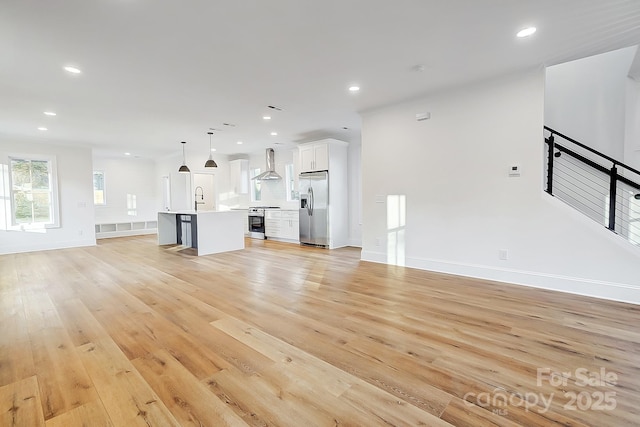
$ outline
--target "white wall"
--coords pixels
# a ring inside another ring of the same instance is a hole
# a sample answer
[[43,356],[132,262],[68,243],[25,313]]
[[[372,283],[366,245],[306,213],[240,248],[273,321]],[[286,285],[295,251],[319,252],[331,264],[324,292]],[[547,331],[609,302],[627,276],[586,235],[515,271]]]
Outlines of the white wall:
[[[155,172],[155,161],[146,159],[132,158],[111,158],[94,155],[93,160],[93,171],[103,171],[105,175],[105,185],[106,205],[95,207],[95,224],[106,223],[140,221],[152,221],[157,219],[158,206],[161,202],[159,190]],[[136,215],[128,215],[127,198],[129,194],[136,196]]]
[[[390,258],[407,266],[640,303],[640,278],[637,274],[638,250],[582,215],[542,192],[544,74],[542,70],[460,89],[367,113],[363,118],[362,151],[363,206],[363,260],[388,263]],[[386,195],[406,195],[405,243],[388,248],[387,211]],[[508,178],[508,169],[513,163],[521,166],[522,177]],[[431,111],[432,119],[417,123],[414,115]],[[508,260],[499,260],[500,250],[508,250]]]
[[348,149],[348,164],[349,208],[349,245],[358,247],[362,247],[362,181],[361,154],[362,148],[361,144],[350,143]]
[[[24,231],[6,230],[10,224],[0,224],[0,254],[95,245],[92,173],[92,157],[90,149],[64,146],[32,140],[0,135],[0,169],[7,171],[8,157],[13,154],[55,155],[57,166],[60,222],[60,227],[42,230]],[[0,194],[0,211],[9,203],[8,195]],[[0,173],[0,181],[4,181],[5,173]],[[6,187],[4,182],[0,182],[0,190]]]
[[636,169],[640,170],[640,82],[630,78],[626,78],[626,100],[625,123],[625,148],[624,163]]
[[624,159],[626,93],[627,76],[636,52],[636,46],[569,62],[547,68],[544,120],[546,125],[601,152],[617,159]]

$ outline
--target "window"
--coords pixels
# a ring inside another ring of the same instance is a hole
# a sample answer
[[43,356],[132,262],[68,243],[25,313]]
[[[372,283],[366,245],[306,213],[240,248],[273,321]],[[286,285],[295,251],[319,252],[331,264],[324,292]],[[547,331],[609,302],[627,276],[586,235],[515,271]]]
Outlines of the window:
[[106,205],[105,183],[104,180],[104,172],[100,171],[94,171],[93,174],[94,203],[94,205]]
[[[252,178],[251,183],[251,200],[254,201],[260,201],[261,199],[261,181],[259,180],[253,180]],[[254,177],[260,174],[261,171],[260,168],[256,168],[251,170],[251,176]]]
[[130,216],[137,216],[137,199],[135,194],[127,194],[127,214]]
[[10,157],[11,204],[12,208],[12,221],[14,226],[23,226],[28,225],[53,227],[58,225],[58,208],[56,175],[54,158],[34,157]]
[[292,201],[299,200],[299,193],[296,189],[294,172],[293,163],[285,164],[285,177],[286,183],[287,201]]
[[406,195],[387,195],[387,264],[404,266],[405,264],[406,207]]

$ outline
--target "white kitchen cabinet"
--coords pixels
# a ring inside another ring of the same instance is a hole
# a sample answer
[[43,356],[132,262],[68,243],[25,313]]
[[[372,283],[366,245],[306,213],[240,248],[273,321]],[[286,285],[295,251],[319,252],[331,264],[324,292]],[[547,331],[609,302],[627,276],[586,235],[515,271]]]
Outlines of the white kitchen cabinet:
[[300,169],[301,172],[309,172],[314,171],[329,170],[329,143],[325,142],[319,142],[317,143],[311,143],[302,145],[299,147]]
[[299,239],[299,214],[297,210],[295,211],[281,211],[281,221],[280,230],[281,238],[284,239],[298,241]]
[[286,240],[291,241],[299,241],[299,226],[298,211],[276,210],[267,210],[265,213],[265,236],[270,239]]
[[279,238],[281,233],[280,228],[281,224],[280,211],[274,210],[267,210],[265,213],[265,236],[268,238]]
[[230,185],[231,190],[236,194],[248,194],[249,190],[249,160],[245,159],[238,159],[229,161]]

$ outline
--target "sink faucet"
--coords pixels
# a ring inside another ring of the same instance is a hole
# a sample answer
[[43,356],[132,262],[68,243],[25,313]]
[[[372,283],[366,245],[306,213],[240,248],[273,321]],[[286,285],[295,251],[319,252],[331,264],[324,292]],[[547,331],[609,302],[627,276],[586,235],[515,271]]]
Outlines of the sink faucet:
[[[197,186],[195,190],[195,199],[194,208],[197,213],[199,203],[200,204],[205,204],[204,199],[203,189],[201,186]],[[198,199],[198,195],[202,201],[199,202]],[[198,189],[200,190],[200,194],[198,194]]]

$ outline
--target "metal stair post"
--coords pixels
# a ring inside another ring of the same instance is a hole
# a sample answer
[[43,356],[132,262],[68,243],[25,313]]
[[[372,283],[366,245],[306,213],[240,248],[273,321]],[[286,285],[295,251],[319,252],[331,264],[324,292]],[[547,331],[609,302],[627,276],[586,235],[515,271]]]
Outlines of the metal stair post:
[[547,140],[548,142],[548,160],[547,181],[547,185],[546,192],[553,195],[553,177],[554,155],[554,147],[555,149],[554,140],[554,136],[552,132],[550,136]]
[[617,169],[615,163],[611,169],[610,173],[609,206],[609,220],[608,229],[615,232],[616,218],[616,208],[617,186],[617,182],[618,178]]

